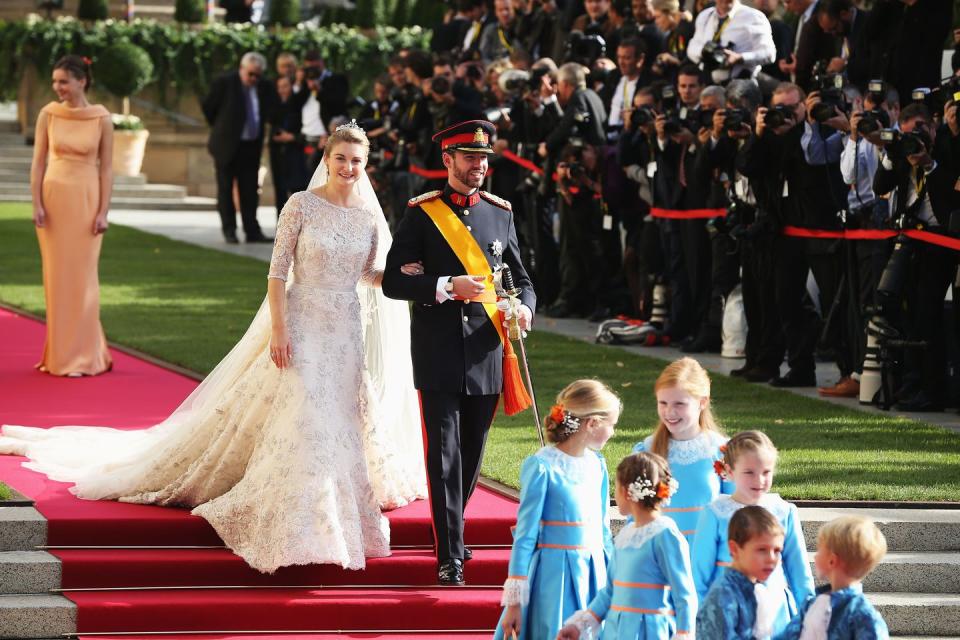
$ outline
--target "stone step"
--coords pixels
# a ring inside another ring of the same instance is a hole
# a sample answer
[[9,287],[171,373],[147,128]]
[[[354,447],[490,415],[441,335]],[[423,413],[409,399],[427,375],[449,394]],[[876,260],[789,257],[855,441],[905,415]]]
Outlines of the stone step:
[[77,610],[75,605],[64,596],[45,594],[22,594],[20,595],[0,595],[0,637],[17,639],[26,638],[48,638],[76,633]]
[[956,634],[960,628],[960,595],[954,594],[880,593],[867,593],[868,598],[885,620],[892,635],[948,636]]
[[[139,184],[115,183],[113,191],[115,195],[126,197],[147,198],[172,198],[181,199],[187,196],[186,188],[178,185],[158,184]],[[20,195],[30,195],[30,185],[26,182],[8,182],[0,179],[0,201],[7,196]]]
[[[0,182],[29,184],[30,174],[30,166],[26,165],[21,169],[6,169],[0,168]],[[114,185],[143,185],[147,184],[147,177],[144,173],[136,176],[114,176]]]
[[0,553],[0,594],[21,594],[42,593],[61,587],[61,563],[54,555],[41,551],[9,551]]
[[[923,593],[941,593],[960,594],[960,554],[931,552],[921,553],[914,553],[890,552],[864,581],[864,588],[867,592],[876,593],[902,592]],[[960,632],[960,626],[955,630]]]
[[828,521],[843,515],[855,514],[862,515],[876,522],[886,538],[889,552],[904,552],[908,553],[960,551],[960,510],[946,509],[863,509],[841,508],[803,508],[799,510],[808,549],[815,550],[818,529]]
[[[216,211],[216,199],[194,196],[188,196],[181,199],[167,198],[142,198],[126,197],[122,195],[115,195],[111,200],[111,208],[127,210],[186,211]],[[31,195],[15,195],[1,196],[0,200],[10,202],[31,202]]]
[[47,521],[34,507],[0,507],[0,551],[33,551],[37,546],[45,545],[47,537]]
[[0,136],[0,157],[16,157],[20,158],[24,157],[31,158],[33,157],[33,147],[25,144],[21,142],[19,145],[9,141],[5,142],[3,136]]
[[7,157],[0,155],[0,169],[23,169],[25,166],[28,171],[32,161],[32,156],[28,156],[20,157],[16,156],[12,157]]

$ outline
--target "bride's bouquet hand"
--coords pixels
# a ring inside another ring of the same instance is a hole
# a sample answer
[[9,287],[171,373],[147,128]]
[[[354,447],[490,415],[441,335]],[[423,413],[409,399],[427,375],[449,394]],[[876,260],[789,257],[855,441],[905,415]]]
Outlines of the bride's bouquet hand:
[[292,363],[292,349],[288,333],[286,328],[278,329],[275,328],[272,333],[269,348],[270,358],[279,369],[289,368]]

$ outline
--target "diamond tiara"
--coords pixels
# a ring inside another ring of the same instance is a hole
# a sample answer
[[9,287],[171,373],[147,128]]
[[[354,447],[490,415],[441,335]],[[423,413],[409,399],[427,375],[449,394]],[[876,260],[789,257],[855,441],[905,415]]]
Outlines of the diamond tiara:
[[335,131],[339,132],[340,130],[349,129],[354,129],[359,131],[365,134],[364,129],[358,125],[356,120],[353,119],[348,123],[343,124],[336,127]]

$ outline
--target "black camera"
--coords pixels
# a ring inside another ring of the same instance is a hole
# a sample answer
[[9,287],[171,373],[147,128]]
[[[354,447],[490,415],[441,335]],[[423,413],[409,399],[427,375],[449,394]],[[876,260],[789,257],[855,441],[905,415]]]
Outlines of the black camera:
[[568,167],[572,181],[573,180],[579,181],[586,178],[586,170],[583,164],[579,162],[568,162]]
[[860,120],[857,126],[857,132],[861,135],[870,135],[882,129],[886,129],[890,127],[890,120],[889,116],[885,110],[877,107],[876,109],[864,110],[861,114]]
[[750,120],[750,114],[747,110],[740,108],[732,108],[725,111],[723,124],[725,131],[732,132],[741,129],[744,124],[749,124]]
[[660,96],[661,100],[662,110],[666,120],[664,131],[667,135],[674,135],[680,132],[684,125],[681,115],[678,100],[677,92],[673,85],[667,84],[662,87]]
[[713,125],[713,120],[716,110],[710,109],[702,109],[698,111],[698,121],[699,127],[704,128],[712,129]]
[[657,115],[651,106],[641,106],[634,109],[631,114],[631,126],[636,129],[646,126],[655,121]]
[[880,131],[880,136],[888,156],[894,160],[903,160],[910,156],[928,151],[932,146],[932,140],[924,128],[920,127],[912,132],[904,133],[894,129],[884,129]]
[[714,41],[710,41],[703,45],[701,56],[705,71],[722,68],[726,66],[727,57],[725,49],[729,47],[725,47],[719,43]]
[[846,106],[843,90],[843,79],[842,75],[830,73],[822,73],[814,76],[814,81],[820,96],[820,102],[814,105],[811,110],[811,115],[817,123],[822,123],[836,115],[837,110],[845,112]]
[[431,92],[437,95],[446,95],[451,91],[452,87],[450,79],[444,75],[439,75],[431,78],[430,89],[431,87]]
[[796,117],[794,107],[786,105],[777,105],[768,109],[764,115],[763,120],[765,127],[773,129],[778,128],[788,123],[794,122]]
[[597,60],[605,55],[606,51],[606,43],[603,37],[595,34],[587,35],[578,31],[572,31],[569,36],[566,45],[566,49],[565,62],[576,62],[585,66],[591,69]]

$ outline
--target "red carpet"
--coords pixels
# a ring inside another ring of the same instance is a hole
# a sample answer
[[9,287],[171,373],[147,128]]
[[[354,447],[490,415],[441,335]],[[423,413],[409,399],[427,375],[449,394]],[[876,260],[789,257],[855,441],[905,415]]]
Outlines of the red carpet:
[[[275,640],[285,637],[319,640],[335,637],[406,639],[443,637],[464,640],[488,637],[499,615],[499,586],[505,578],[516,503],[480,488],[468,507],[467,543],[476,547],[473,560],[467,565],[466,578],[473,587],[444,589],[435,586],[435,559],[430,551],[431,529],[425,501],[389,513],[393,545],[400,547],[390,558],[370,560],[367,570],[358,573],[321,565],[287,567],[270,576],[259,574],[226,549],[149,548],[145,549],[54,549],[63,564],[63,588],[91,590],[66,592],[78,606],[79,633],[175,631],[259,631],[263,634],[202,636],[211,640]],[[0,423],[33,425],[87,424],[139,429],[164,419],[197,384],[179,374],[114,351],[115,371],[95,378],[60,379],[32,370],[43,343],[43,325],[0,309]],[[206,522],[182,510],[75,499],[63,485],[20,467],[23,458],[0,455],[0,478],[32,499],[49,522],[48,546],[149,547],[223,546]],[[383,631],[385,633],[336,635],[337,630]],[[284,631],[326,632],[283,636]],[[144,640],[125,635],[122,640]]]

